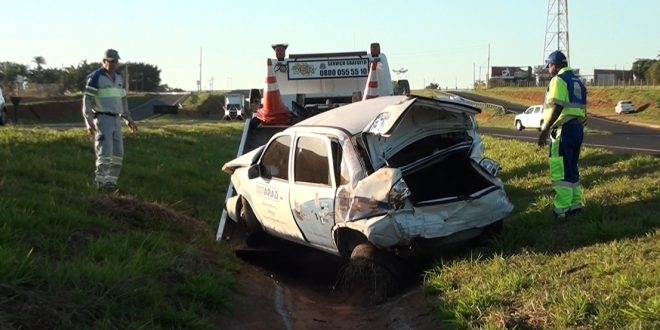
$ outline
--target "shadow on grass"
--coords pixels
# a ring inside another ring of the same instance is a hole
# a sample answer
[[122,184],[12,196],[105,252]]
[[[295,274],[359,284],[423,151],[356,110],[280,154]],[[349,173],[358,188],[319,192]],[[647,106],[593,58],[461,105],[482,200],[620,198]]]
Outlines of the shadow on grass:
[[638,113],[639,113],[643,112],[649,108],[651,104],[649,103],[647,103],[639,107],[633,112]]

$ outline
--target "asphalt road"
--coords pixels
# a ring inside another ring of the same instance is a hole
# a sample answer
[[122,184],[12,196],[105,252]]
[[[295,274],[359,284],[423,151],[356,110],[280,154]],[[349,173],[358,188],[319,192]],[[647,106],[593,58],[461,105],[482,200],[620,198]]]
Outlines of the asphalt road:
[[158,96],[151,99],[147,102],[141,105],[131,109],[131,114],[134,120],[138,121],[141,120],[146,119],[154,115],[154,106],[175,106],[182,102],[185,98],[189,96],[189,93],[183,94],[178,94],[159,94]]
[[[598,133],[589,133],[585,134],[584,145],[592,147],[604,148],[616,153],[631,154],[650,154],[660,156],[660,129],[644,125],[631,124],[597,117],[592,115],[588,117],[587,128],[598,131]],[[512,121],[511,129],[489,128],[479,128],[480,132],[487,135],[520,140],[536,141],[539,133],[537,130],[527,130],[519,131],[515,130]],[[478,102],[485,102],[499,104],[505,107],[509,112],[519,113],[525,110],[526,108],[468,92],[455,92],[450,92],[466,99]]]

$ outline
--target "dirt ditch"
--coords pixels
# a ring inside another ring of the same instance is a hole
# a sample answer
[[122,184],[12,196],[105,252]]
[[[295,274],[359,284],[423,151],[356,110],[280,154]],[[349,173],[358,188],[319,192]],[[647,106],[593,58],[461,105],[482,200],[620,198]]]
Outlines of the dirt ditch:
[[346,261],[333,255],[284,242],[269,242],[267,248],[241,250],[235,251],[248,265],[239,276],[239,281],[242,288],[241,295],[234,298],[235,304],[231,318],[218,322],[222,329],[437,329],[438,325],[433,320],[433,313],[421,290],[421,275],[415,277],[393,296],[382,297],[374,289],[377,285],[372,277],[367,276],[368,280],[356,282]]

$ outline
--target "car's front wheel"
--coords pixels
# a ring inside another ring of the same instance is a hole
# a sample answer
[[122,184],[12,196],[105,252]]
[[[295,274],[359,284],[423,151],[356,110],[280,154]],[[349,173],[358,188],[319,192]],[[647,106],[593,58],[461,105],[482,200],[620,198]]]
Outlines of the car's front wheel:
[[515,126],[518,131],[522,131],[524,128],[520,120],[518,120],[515,122]]
[[261,225],[257,219],[250,205],[245,198],[246,197],[241,197],[241,201],[240,220],[244,223],[246,230],[246,239],[245,243],[249,246],[256,246],[260,245],[263,241],[266,234],[263,229]]

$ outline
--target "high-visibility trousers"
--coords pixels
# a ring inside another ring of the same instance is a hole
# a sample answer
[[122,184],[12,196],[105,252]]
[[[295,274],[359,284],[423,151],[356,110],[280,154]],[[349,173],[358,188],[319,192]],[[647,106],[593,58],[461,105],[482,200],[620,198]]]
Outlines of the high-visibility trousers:
[[94,120],[97,130],[95,138],[96,167],[94,180],[96,184],[101,186],[107,184],[116,184],[119,176],[123,160],[124,149],[123,146],[122,120],[119,116],[98,115]]
[[580,182],[580,177],[578,163],[582,143],[584,135],[584,129],[582,123],[578,120],[572,120],[565,123],[560,127],[552,131],[551,137],[549,161],[551,178],[555,192],[554,203],[554,213],[560,215],[564,215],[572,210],[581,209],[583,205],[583,194]]

